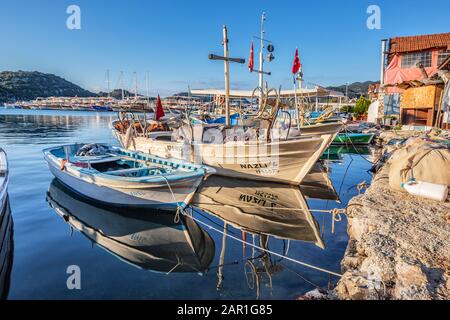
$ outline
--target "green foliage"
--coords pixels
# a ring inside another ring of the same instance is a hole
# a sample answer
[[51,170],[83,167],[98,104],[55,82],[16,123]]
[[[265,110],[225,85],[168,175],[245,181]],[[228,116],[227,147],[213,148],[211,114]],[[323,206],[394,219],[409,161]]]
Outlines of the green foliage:
[[357,100],[355,107],[354,108],[354,113],[359,116],[366,114],[367,114],[371,101],[362,96]]
[[346,106],[342,106],[340,109],[340,112],[345,113],[353,113],[354,111],[354,110],[353,106],[349,105],[344,105]]

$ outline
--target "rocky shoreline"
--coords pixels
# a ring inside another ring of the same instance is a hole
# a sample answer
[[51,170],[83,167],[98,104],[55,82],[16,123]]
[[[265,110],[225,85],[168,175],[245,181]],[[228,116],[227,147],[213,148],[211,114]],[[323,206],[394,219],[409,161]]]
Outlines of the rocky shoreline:
[[[341,263],[343,276],[336,287],[328,296],[338,299],[441,299],[450,299],[450,203],[433,201],[410,195],[404,192],[393,190],[389,185],[389,177],[390,163],[385,163],[376,174],[371,185],[365,193],[352,199],[349,203],[347,212],[349,241],[345,255]],[[384,144],[400,135],[387,133],[380,136]],[[417,133],[411,132],[410,136],[417,136]],[[446,137],[448,132],[443,132]]]
[[388,178],[389,166],[387,165],[376,175],[372,184],[365,193],[351,200],[348,207],[348,231],[350,239],[344,258],[341,263],[344,274],[334,291],[337,299],[450,299],[450,202],[443,203],[416,197],[393,190],[389,187]]

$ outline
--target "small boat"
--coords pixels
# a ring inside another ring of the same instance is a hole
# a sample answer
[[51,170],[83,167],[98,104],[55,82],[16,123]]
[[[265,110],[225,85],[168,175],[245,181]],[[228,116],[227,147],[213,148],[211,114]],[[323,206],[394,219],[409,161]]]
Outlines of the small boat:
[[333,141],[332,144],[344,144],[363,145],[367,145],[371,143],[375,135],[376,134],[370,133],[339,133]]
[[150,215],[144,215],[137,209],[104,208],[95,203],[87,201],[62,185],[56,178],[50,185],[47,195],[47,201],[57,214],[63,218],[65,222],[102,248],[121,260],[135,267],[149,271],[169,273],[202,273],[207,270],[215,255],[215,246],[213,238],[188,216],[181,215],[178,222],[174,222],[174,215],[155,211]]
[[92,108],[94,111],[107,112],[112,112],[113,110],[114,109],[110,106],[101,106],[96,105],[92,106]]
[[166,159],[138,152],[127,151],[123,149],[103,144],[70,144],[43,150],[45,158],[53,175],[71,189],[85,197],[98,202],[114,206],[122,206],[149,207],[164,210],[174,210],[180,207],[185,207],[189,202],[203,179],[214,173],[213,169],[205,166],[192,164],[178,160]]
[[8,167],[7,156],[6,152],[2,149],[0,147],[0,212],[4,212],[3,211],[6,205],[7,193],[7,189],[9,177]]

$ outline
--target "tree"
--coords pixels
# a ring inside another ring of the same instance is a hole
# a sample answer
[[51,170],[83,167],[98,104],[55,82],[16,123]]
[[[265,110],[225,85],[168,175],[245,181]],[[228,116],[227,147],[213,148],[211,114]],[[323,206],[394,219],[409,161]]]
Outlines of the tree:
[[354,113],[359,116],[366,114],[367,114],[371,101],[362,96],[357,100],[355,107],[354,108]]
[[350,105],[345,105],[340,108],[340,112],[345,113],[353,113],[353,107]]

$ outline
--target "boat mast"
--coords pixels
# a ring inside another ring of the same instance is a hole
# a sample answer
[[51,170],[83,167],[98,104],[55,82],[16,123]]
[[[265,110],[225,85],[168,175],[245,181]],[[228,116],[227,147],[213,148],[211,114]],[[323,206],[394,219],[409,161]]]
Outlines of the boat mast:
[[226,125],[229,126],[230,124],[230,96],[229,73],[229,61],[233,62],[243,64],[245,63],[245,59],[239,58],[230,58],[229,55],[228,43],[229,41],[228,37],[227,28],[225,24],[223,27],[223,38],[224,56],[220,56],[213,54],[208,54],[208,59],[213,60],[220,60],[224,61],[224,65],[225,87],[225,111]]
[[110,78],[109,69],[107,69],[107,75],[106,73],[107,79],[107,96],[109,99],[110,95]]
[[120,76],[119,82],[120,82],[119,84],[121,88],[121,97],[123,102],[124,98],[124,94],[123,81],[123,71],[120,71],[120,75],[119,78]]
[[225,92],[225,109],[226,125],[229,126],[230,124],[230,117],[229,98],[230,93],[229,82],[229,62],[228,57],[229,53],[228,46],[228,41],[227,28],[224,24],[223,29],[223,36],[224,56],[224,60]]
[[265,16],[265,12],[263,12],[261,20],[261,28],[260,43],[260,47],[259,68],[259,86],[261,89],[260,94],[259,107],[261,111],[263,101],[264,89],[264,71],[263,67],[264,61],[264,52],[263,54],[264,48],[264,35],[265,33],[264,28]]
[[134,90],[135,95],[135,99],[137,99],[138,82],[137,76],[137,72],[134,72],[135,87]]
[[146,92],[148,103],[149,101],[149,73],[147,70],[146,75]]

